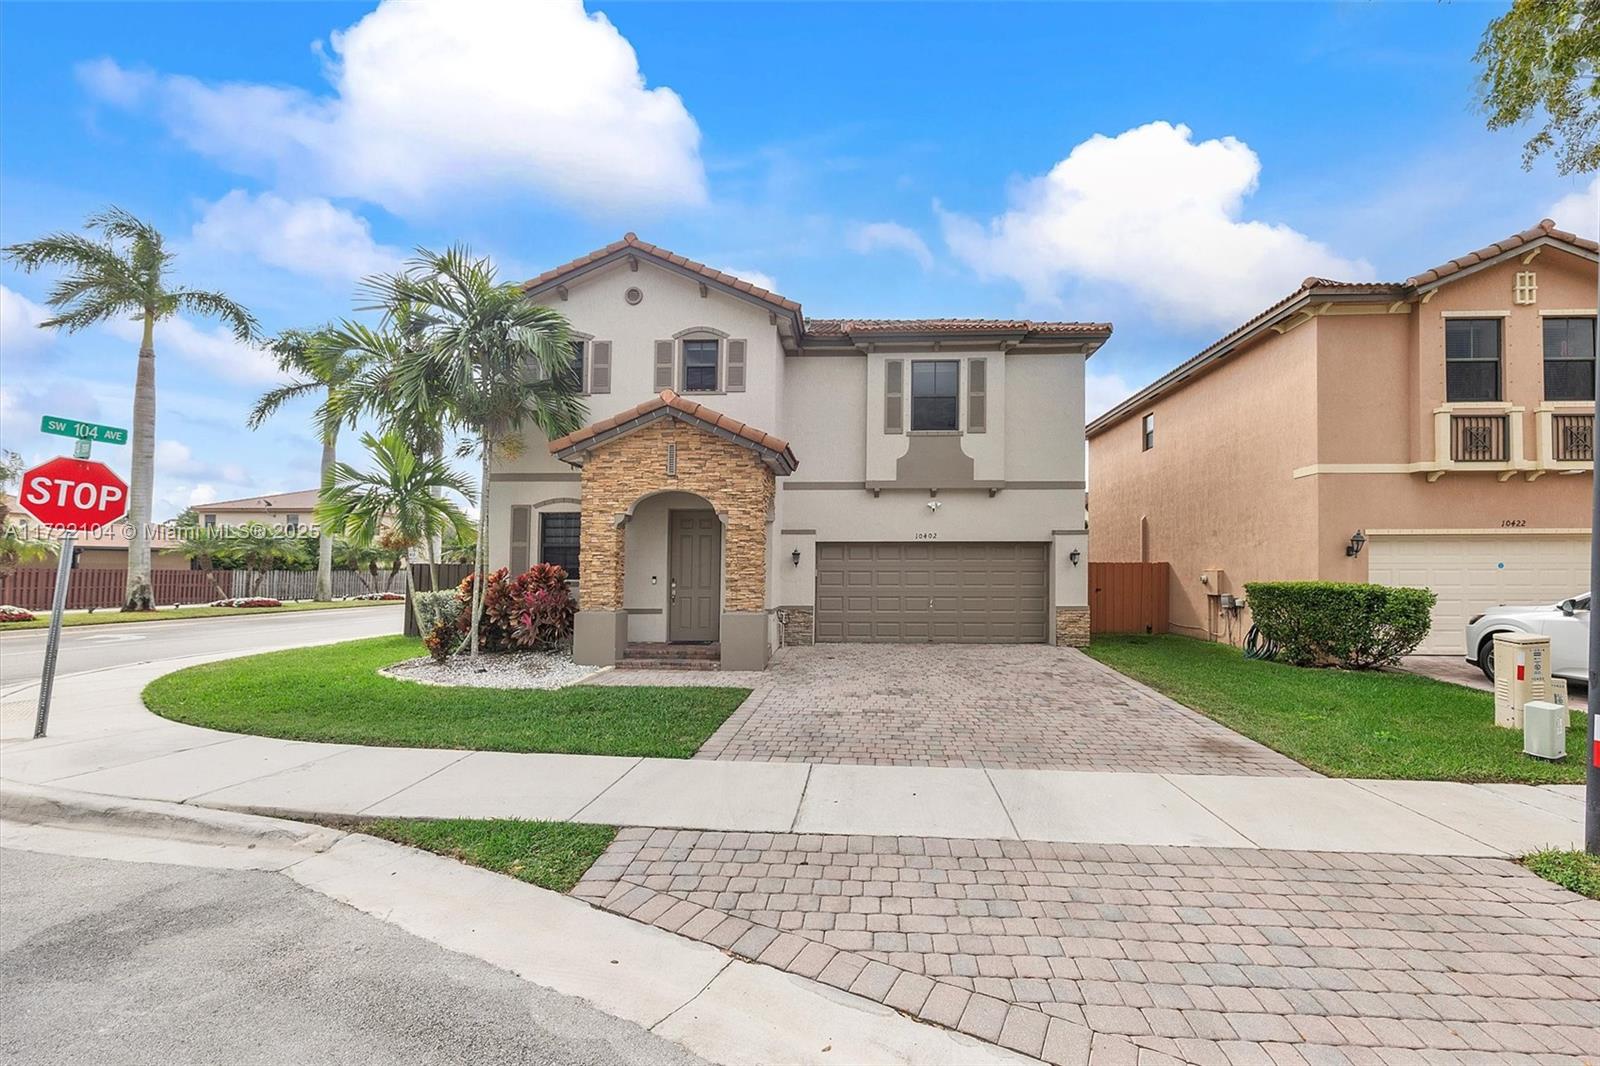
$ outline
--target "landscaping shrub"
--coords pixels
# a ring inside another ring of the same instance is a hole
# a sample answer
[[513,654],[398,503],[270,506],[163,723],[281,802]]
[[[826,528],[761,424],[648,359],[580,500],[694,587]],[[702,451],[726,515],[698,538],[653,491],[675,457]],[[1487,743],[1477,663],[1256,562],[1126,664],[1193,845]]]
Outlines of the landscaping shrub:
[[35,615],[26,609],[9,605],[0,605],[0,623],[25,622],[35,620]]
[[237,597],[214,601],[208,606],[227,608],[271,608],[284,606],[280,600],[268,597]]
[[448,588],[436,591],[418,591],[413,594],[414,600],[413,607],[418,619],[419,632],[426,635],[432,632],[436,623],[442,620],[453,625],[462,608],[455,588]]
[[[570,641],[575,610],[564,569],[556,565],[540,563],[513,579],[505,567],[490,574],[485,585],[479,631],[480,648],[493,651],[523,650],[561,644]],[[469,633],[473,575],[468,575],[459,586],[461,608],[456,629]]]
[[394,592],[370,592],[348,597],[348,599],[359,601],[383,601],[387,602],[402,601],[406,598],[403,594]]
[[1253,620],[1261,635],[1278,646],[1277,658],[1298,665],[1368,670],[1390,664],[1414,650],[1428,634],[1435,594],[1427,589],[1335,582],[1250,582],[1245,587]]
[[461,635],[454,618],[437,617],[423,639],[424,645],[430,656],[436,662],[445,662],[461,642]]

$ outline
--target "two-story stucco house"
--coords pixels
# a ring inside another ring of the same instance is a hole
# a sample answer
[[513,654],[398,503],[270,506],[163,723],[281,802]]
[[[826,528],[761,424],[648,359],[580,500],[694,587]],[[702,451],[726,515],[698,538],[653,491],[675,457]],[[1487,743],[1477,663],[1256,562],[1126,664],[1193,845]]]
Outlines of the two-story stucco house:
[[1474,654],[1463,646],[1467,618],[1497,603],[1550,603],[1587,589],[1593,459],[1597,243],[1541,224],[1399,283],[1348,283],[1309,278],[1293,293],[1088,424],[1095,492],[1089,521],[1093,559],[1171,563],[1171,626],[1189,634],[1238,640],[1248,625],[1248,609],[1231,606],[1249,580],[1318,579],[1430,587],[1439,596],[1425,652]]
[[534,432],[519,455],[499,460],[491,471],[488,551],[491,567],[558,562],[578,579],[575,656],[586,664],[614,663],[668,642],[709,646],[729,669],[761,669],[781,642],[1087,642],[1084,441],[1080,432],[1085,359],[1109,338],[1108,324],[974,320],[822,320],[805,318],[798,303],[629,236],[546,273],[525,284],[528,295],[560,310],[574,330],[574,365],[592,421],[579,432],[549,443]]

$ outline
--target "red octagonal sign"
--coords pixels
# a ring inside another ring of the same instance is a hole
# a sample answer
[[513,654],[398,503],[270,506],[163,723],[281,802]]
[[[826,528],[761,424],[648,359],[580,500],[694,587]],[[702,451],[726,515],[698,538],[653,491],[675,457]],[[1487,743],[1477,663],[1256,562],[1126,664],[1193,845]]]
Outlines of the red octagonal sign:
[[89,532],[116,521],[127,512],[128,487],[109,467],[99,462],[58,456],[28,470],[22,476],[19,488],[19,502],[23,509],[46,526],[78,532]]

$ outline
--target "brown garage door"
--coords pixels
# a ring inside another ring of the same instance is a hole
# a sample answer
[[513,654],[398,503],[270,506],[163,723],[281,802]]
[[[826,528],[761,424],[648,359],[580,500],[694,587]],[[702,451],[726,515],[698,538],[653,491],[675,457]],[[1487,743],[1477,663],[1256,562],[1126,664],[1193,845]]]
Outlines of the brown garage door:
[[820,642],[1038,643],[1047,640],[1047,545],[1040,543],[913,543],[818,544],[815,639]]

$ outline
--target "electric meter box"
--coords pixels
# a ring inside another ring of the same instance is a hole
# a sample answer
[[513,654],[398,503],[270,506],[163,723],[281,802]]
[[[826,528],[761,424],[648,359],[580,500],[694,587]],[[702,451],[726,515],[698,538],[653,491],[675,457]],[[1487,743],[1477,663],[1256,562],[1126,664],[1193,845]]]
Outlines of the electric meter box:
[[1552,702],[1534,700],[1524,704],[1524,753],[1541,760],[1556,761],[1564,759],[1566,755],[1566,735],[1569,716],[1567,708],[1563,705]]
[[1494,635],[1495,724],[1502,728],[1523,729],[1523,706],[1530,701],[1549,702],[1551,698],[1550,639],[1546,636],[1521,633],[1499,633]]

